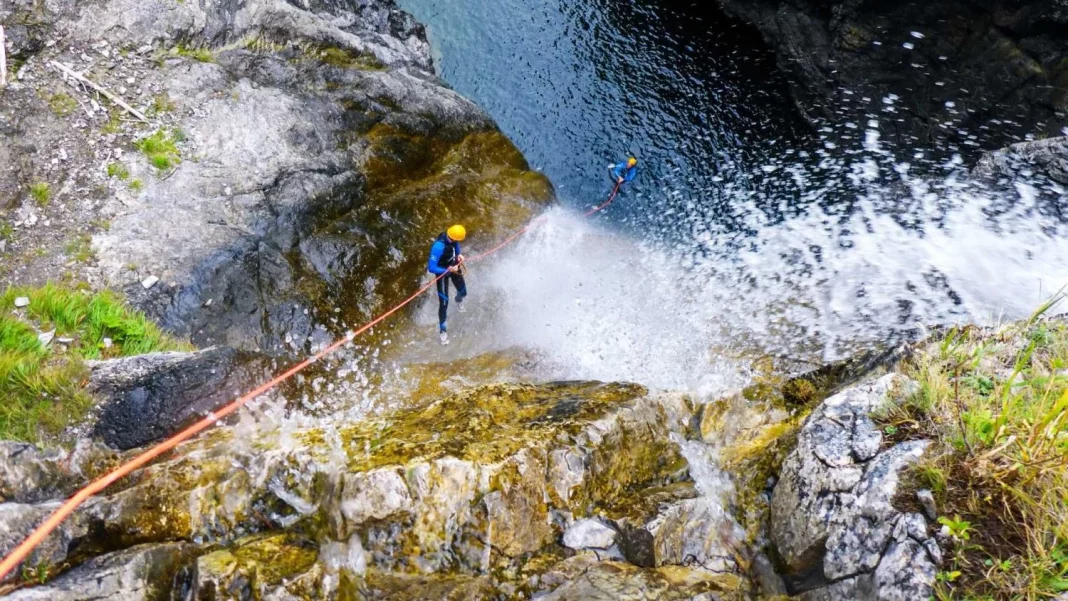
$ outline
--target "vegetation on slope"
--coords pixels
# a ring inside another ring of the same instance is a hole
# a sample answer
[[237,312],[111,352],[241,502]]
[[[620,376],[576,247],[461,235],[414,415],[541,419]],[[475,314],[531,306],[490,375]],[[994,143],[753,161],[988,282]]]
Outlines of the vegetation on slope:
[[[90,399],[84,389],[88,373],[83,360],[134,355],[155,351],[183,349],[183,345],[169,338],[143,315],[130,309],[116,296],[109,292],[91,294],[50,285],[39,288],[9,288],[0,298],[0,400],[0,439],[36,442],[42,439],[54,439],[69,425],[83,418],[90,406]],[[15,300],[22,297],[30,299],[27,307],[15,308]],[[51,341],[40,334],[55,331]]]
[[903,406],[892,410],[882,421],[889,439],[924,438],[934,441],[923,462],[914,468],[897,501],[913,505],[917,488],[934,492],[943,532],[949,539],[946,558],[937,583],[937,599],[1048,599],[1068,590],[1068,371],[1068,325],[1060,320],[1041,317],[1059,298],[1044,307],[1029,320],[994,329],[953,329],[940,341],[920,350],[909,366],[910,375],[922,384],[919,391]]

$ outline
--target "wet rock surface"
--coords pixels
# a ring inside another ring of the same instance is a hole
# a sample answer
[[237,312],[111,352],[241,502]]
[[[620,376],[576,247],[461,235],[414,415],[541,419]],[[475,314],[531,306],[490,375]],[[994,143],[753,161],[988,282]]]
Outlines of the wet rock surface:
[[799,432],[796,449],[787,457],[771,500],[770,538],[784,566],[789,589],[805,599],[834,600],[859,599],[923,599],[931,595],[940,556],[923,515],[899,513],[891,504],[901,470],[921,457],[927,445],[926,441],[908,441],[883,449],[881,434],[868,415],[905,391],[912,383],[902,376],[891,374],[844,391],[825,401],[811,414]]
[[[663,545],[628,534],[629,552],[652,569],[622,564],[617,529],[602,518],[592,520],[597,507],[617,505],[646,487],[658,488],[676,479],[686,463],[672,437],[692,422],[692,408],[678,395],[652,395],[638,385],[570,382],[541,385],[502,384],[471,389],[423,405],[348,424],[302,426],[270,411],[230,427],[217,427],[199,439],[178,447],[174,456],[142,470],[119,488],[88,502],[30,558],[31,565],[74,566],[48,585],[79,591],[93,583],[127,582],[144,572],[131,554],[126,561],[134,572],[113,575],[114,558],[163,541],[184,541],[196,551],[183,565],[179,586],[198,591],[196,598],[335,598],[347,591],[364,591],[372,598],[421,581],[442,591],[442,598],[469,598],[476,591],[538,591],[562,599],[599,597],[638,598],[643,589],[662,591],[663,598],[691,598],[702,592],[732,590],[738,583],[730,573],[716,573],[686,558],[655,555]],[[0,504],[0,554],[15,546],[56,504]],[[592,564],[577,568],[551,553],[538,563],[531,560],[586,528],[581,546],[598,546]],[[485,577],[523,569],[528,577]],[[640,559],[653,550],[653,562]]]
[[[864,124],[871,115],[883,115],[879,123],[883,135],[910,147],[935,142],[974,145],[967,135],[979,137],[978,147],[990,149],[1021,140],[1025,134],[1060,135],[1068,105],[1068,42],[1061,33],[1068,24],[1068,12],[1060,2],[955,1],[895,3],[757,0],[720,0],[720,4],[730,13],[754,24],[777,54],[778,65],[794,79],[793,92],[798,105],[810,120],[826,119],[832,126],[849,120]],[[993,121],[998,126],[989,131],[981,127]]]
[[82,438],[71,450],[55,449],[43,449],[27,443],[7,441],[0,441],[0,503],[35,503],[67,495],[75,488],[113,465],[118,458],[115,452],[97,442]]
[[12,601],[86,601],[95,600],[136,601],[152,601],[163,598],[172,590],[183,566],[195,555],[194,546],[182,543],[164,543],[140,546],[96,558],[42,586],[17,590],[3,598]]
[[[1068,187],[1068,137],[1057,137],[1031,142],[1019,143],[986,155],[981,159],[973,171],[974,175],[983,178],[990,178],[1008,181],[1017,180],[1026,175],[1033,181]],[[1060,194],[1064,194],[1063,187]]]
[[238,397],[247,383],[261,380],[269,373],[262,359],[229,348],[217,347],[191,353],[164,352],[90,363],[91,372],[89,390],[105,400],[97,407],[93,435],[114,448],[125,450],[141,446],[168,436],[188,424]]
[[[174,332],[202,346],[217,344],[278,354],[307,352],[411,291],[425,270],[419,267],[434,236],[453,220],[467,223],[475,247],[514,227],[554,196],[547,178],[530,171],[522,156],[479,108],[446,87],[434,74],[423,29],[389,0],[358,3],[320,1],[304,4],[270,0],[215,4],[112,0],[91,5],[73,2],[0,6],[20,75],[14,84],[0,91],[2,107],[24,106],[0,115],[5,137],[0,189],[16,193],[0,202],[19,216],[11,245],[21,259],[10,264],[13,281],[55,280],[64,269],[97,285],[122,289],[135,304]],[[62,81],[52,61],[65,63],[125,99],[149,119],[144,125],[117,107],[105,106]],[[72,264],[62,261],[68,238],[92,234],[91,252]],[[26,192],[33,181],[50,184],[54,199],[48,206],[38,206]],[[28,236],[33,223],[48,223],[48,241]],[[26,248],[60,246],[39,260]]]

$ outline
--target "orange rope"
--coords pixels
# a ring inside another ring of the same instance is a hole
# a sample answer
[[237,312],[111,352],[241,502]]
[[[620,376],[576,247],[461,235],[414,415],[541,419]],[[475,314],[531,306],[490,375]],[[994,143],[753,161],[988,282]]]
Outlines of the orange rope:
[[[78,491],[50,516],[0,563],[0,581],[28,556],[32,551],[85,501],[92,496],[101,492],[113,483],[191,438],[261,395],[269,391],[319,360],[329,355],[358,336],[382,322],[428,290],[447,274],[441,274],[403,301],[365,325],[336,341],[321,351],[295,365],[283,373],[200,420],[176,434],[154,446]],[[492,255],[544,220],[545,216],[540,216],[491,249],[471,259],[476,261]],[[610,197],[605,203],[586,212],[583,216],[589,216],[602,210],[612,203],[619,191],[621,184],[617,183]]]

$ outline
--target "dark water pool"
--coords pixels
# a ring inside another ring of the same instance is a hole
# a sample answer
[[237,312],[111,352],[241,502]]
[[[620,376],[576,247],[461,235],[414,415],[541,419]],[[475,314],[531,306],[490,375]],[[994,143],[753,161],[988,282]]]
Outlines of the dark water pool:
[[617,215],[655,216],[665,210],[662,191],[671,191],[680,199],[717,187],[719,181],[736,179],[771,148],[791,144],[808,132],[793,109],[785,83],[774,67],[774,57],[759,44],[759,33],[723,15],[712,2],[693,0],[586,0],[401,0],[400,4],[427,25],[440,75],[457,90],[486,109],[527,156],[533,166],[549,174],[565,203],[578,206],[593,203],[609,190],[606,165],[632,152],[642,160],[642,177]]

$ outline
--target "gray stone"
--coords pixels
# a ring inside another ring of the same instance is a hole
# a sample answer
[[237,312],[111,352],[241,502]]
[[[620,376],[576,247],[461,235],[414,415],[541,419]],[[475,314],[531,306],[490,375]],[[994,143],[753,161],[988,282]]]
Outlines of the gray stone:
[[978,163],[973,171],[974,176],[984,178],[1006,178],[1015,180],[1022,177],[1025,172],[1036,174],[1040,177],[1062,185],[1068,185],[1068,137],[1056,137],[1035,141],[1018,143],[997,151],[986,154]]
[[194,555],[194,546],[183,543],[165,543],[139,546],[93,559],[78,567],[41,586],[19,589],[3,598],[7,601],[84,601],[89,600],[148,601],[170,597],[176,574]]
[[30,299],[27,297],[17,297],[14,301],[14,307],[19,308],[27,307],[30,303]]
[[78,440],[73,450],[43,449],[26,443],[6,441],[0,441],[0,503],[35,503],[66,496],[75,488],[97,474],[116,459],[116,454],[102,445],[87,439]]
[[98,407],[94,435],[117,449],[129,449],[144,445],[169,435],[184,425],[235,399],[246,383],[260,379],[266,372],[259,359],[232,349],[218,347],[192,353],[165,352],[89,363],[91,370],[89,390],[105,398]]
[[923,489],[916,492],[917,499],[924,511],[926,517],[933,522],[937,520],[938,515],[936,503],[933,494],[930,490]]
[[[770,537],[788,570],[786,577],[807,601],[821,600],[925,598],[931,591],[936,563],[927,547],[938,544],[928,537],[926,520],[920,514],[901,514],[892,505],[901,470],[921,457],[928,443],[924,441],[906,441],[881,451],[882,436],[868,414],[891,401],[891,394],[908,388],[909,380],[894,374],[842,391],[816,408],[802,427],[795,450],[786,458],[772,498]],[[899,555],[888,556],[889,552],[914,554],[909,563],[901,563]],[[924,552],[915,555],[910,544]],[[914,598],[918,590],[927,592]],[[895,569],[910,571],[896,574]]]
[[564,546],[577,550],[588,549],[609,549],[615,542],[618,533],[612,528],[595,519],[579,519],[564,533],[563,540]]

